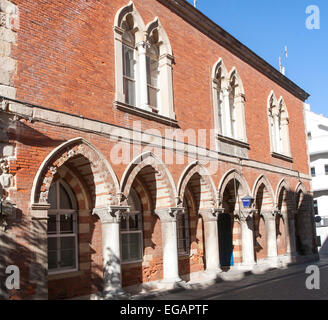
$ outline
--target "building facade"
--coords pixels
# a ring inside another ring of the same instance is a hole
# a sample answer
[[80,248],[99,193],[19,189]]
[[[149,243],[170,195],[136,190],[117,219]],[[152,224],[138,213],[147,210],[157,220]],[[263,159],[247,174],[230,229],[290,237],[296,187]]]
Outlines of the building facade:
[[306,122],[308,137],[308,141],[310,160],[310,164],[312,179],[312,184],[315,215],[321,218],[317,221],[316,228],[317,235],[320,239],[319,244],[319,253],[324,255],[328,254],[328,152],[327,148],[328,136],[328,118],[310,111],[310,105],[306,109]]
[[184,0],[88,1],[48,1],[0,0],[1,20],[1,59],[3,67],[0,72],[1,118],[1,187],[3,202],[0,262],[1,272],[11,265],[19,266],[20,273],[20,290],[2,289],[6,298],[62,299],[102,294],[112,299],[123,291],[140,290],[144,288],[173,288],[178,282],[215,277],[220,270],[238,269],[251,270],[258,265],[278,266],[307,259],[316,259],[317,253],[304,116],[304,103],[308,94]]

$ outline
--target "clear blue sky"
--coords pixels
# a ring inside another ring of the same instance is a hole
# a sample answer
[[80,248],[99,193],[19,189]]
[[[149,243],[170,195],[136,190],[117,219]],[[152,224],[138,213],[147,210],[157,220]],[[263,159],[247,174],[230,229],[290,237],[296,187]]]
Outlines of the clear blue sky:
[[[279,69],[279,56],[284,56],[284,46],[288,45],[288,55],[286,76],[311,95],[307,102],[311,104],[312,111],[328,116],[328,0],[210,0],[197,0],[197,7],[200,11],[277,69]],[[307,18],[306,9],[310,5],[317,5],[320,10],[320,30],[307,30],[305,23]],[[188,0],[192,5],[194,0]]]

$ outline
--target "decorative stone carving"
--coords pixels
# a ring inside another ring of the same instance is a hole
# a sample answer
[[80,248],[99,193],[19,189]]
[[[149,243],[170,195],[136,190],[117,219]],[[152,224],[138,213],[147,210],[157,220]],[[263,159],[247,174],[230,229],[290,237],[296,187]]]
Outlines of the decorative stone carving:
[[177,215],[180,214],[184,213],[185,208],[181,207],[176,207],[178,208],[167,208],[163,209],[155,210],[155,214],[160,218],[161,222],[161,223],[170,222],[176,222],[177,220]]
[[9,175],[9,165],[7,160],[5,159],[1,159],[0,162],[0,168],[1,172],[0,179],[0,193],[1,199],[6,199],[6,193],[4,192],[7,188],[8,189],[13,186],[13,177],[10,173]]
[[108,224],[114,223],[119,224],[122,218],[128,214],[130,210],[130,207],[126,206],[108,206],[110,207],[101,208],[97,208],[93,210],[93,215],[97,215],[100,219],[102,224]]

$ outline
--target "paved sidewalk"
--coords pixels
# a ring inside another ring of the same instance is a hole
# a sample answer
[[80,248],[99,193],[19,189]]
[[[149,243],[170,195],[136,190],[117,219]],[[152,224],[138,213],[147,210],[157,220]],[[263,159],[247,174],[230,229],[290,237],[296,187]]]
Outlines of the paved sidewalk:
[[[304,274],[306,269],[309,265],[318,265],[321,269],[325,271],[324,276],[328,278],[328,256],[324,256],[320,261],[307,263],[296,265],[292,265],[284,269],[273,269],[265,271],[258,269],[252,272],[230,271],[220,274],[216,280],[199,283],[190,283],[183,287],[177,288],[169,292],[159,292],[147,294],[141,294],[133,297],[134,300],[202,300],[239,299],[251,299],[255,292],[262,294],[257,298],[269,299],[274,298],[275,292],[270,293],[271,287],[280,292],[287,286],[285,293],[292,289],[290,294],[285,294],[286,297],[292,299],[298,299],[299,297],[293,294],[299,285],[298,291],[305,289],[305,280],[308,275]],[[328,287],[326,292],[321,295],[312,295],[306,298],[313,299],[328,298]],[[272,286],[273,282],[276,285]],[[277,296],[280,297],[279,293]]]

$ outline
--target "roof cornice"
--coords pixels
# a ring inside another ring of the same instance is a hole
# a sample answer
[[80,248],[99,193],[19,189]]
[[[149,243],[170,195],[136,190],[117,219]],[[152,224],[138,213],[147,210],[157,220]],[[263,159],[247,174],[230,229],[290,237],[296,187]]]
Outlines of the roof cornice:
[[185,0],[156,0],[159,2],[169,8],[173,12],[178,15],[194,27],[241,59],[275,82],[301,100],[305,101],[310,95],[268,63],[231,35],[202,13],[192,5]]

